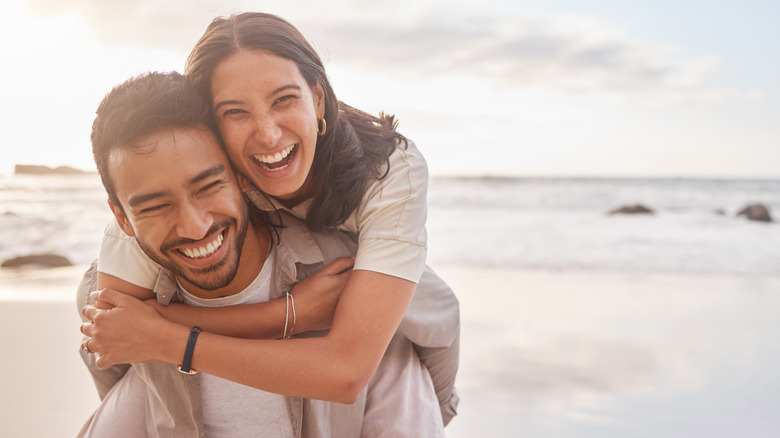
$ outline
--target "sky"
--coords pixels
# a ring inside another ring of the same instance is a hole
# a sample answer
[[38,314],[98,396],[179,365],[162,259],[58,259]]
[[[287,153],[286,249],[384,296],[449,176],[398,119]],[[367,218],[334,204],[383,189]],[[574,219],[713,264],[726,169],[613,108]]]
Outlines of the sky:
[[14,164],[66,165],[93,170],[89,136],[95,109],[106,92],[129,77],[148,71],[182,71],[187,54],[213,17],[249,10],[276,13],[296,25],[320,52],[338,98],[367,112],[396,114],[401,132],[415,141],[425,155],[432,175],[780,178],[780,25],[780,2],[755,0],[731,1],[658,0],[651,2],[606,0],[484,1],[456,0],[329,1],[155,0],[8,0],[3,4],[6,20],[0,31],[4,59],[0,67],[0,126],[4,135],[0,149],[0,174],[11,174]]

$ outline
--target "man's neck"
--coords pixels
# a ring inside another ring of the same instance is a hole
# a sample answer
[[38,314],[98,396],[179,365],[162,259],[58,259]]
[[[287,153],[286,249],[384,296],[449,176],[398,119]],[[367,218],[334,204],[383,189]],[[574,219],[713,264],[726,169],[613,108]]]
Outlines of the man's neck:
[[252,221],[248,228],[242,247],[236,274],[232,281],[227,285],[221,288],[210,290],[200,288],[188,282],[177,276],[177,278],[185,287],[189,293],[200,298],[209,299],[217,298],[234,295],[246,289],[255,279],[259,274],[264,264],[268,253],[270,236],[268,229],[265,225],[255,225]]

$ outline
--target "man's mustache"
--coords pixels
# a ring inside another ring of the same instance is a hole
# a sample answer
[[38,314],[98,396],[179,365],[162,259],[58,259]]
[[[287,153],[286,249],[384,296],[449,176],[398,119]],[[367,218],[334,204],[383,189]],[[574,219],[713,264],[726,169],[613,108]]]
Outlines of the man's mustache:
[[[183,238],[176,238],[162,244],[160,250],[162,253],[172,250],[178,246],[183,245],[194,243],[199,241],[203,239],[196,240],[182,237]],[[214,223],[204,235],[204,237],[216,232],[220,229],[229,227],[231,225],[236,224],[236,219],[227,218]]]

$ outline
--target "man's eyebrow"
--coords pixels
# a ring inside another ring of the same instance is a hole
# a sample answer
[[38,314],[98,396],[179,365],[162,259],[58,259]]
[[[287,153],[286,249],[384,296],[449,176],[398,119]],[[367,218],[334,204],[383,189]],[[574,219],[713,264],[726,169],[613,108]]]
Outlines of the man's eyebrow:
[[[154,192],[131,197],[128,201],[128,205],[131,207],[135,207],[143,203],[157,198],[166,196],[170,194],[170,191],[157,191],[159,192]],[[218,165],[203,171],[189,180],[189,184],[193,185],[215,175],[220,175],[225,173],[225,165]]]
[[171,192],[165,191],[158,191],[160,192],[155,192],[131,197],[128,201],[128,205],[131,207],[135,207],[146,202],[150,200],[168,195]]
[[190,185],[194,185],[203,180],[213,176],[219,175],[225,173],[225,165],[218,165],[213,167],[212,167],[203,171],[194,177],[189,181]]
[[[268,97],[271,97],[288,89],[300,90],[302,88],[296,84],[288,84],[280,87],[274,90],[268,94]],[[217,113],[220,107],[226,105],[242,104],[244,102],[240,100],[223,100],[225,101],[220,101],[215,104],[213,112]]]

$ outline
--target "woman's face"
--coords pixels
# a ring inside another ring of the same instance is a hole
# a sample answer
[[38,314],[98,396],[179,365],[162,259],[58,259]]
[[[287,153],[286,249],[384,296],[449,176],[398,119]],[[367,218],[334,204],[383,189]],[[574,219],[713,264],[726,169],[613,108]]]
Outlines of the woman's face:
[[211,80],[212,105],[219,129],[231,160],[238,171],[244,174],[261,190],[270,195],[283,199],[295,197],[304,185],[311,168],[316,148],[318,120],[324,115],[324,95],[321,86],[310,87],[293,61],[262,50],[242,50],[221,61],[217,66]]

